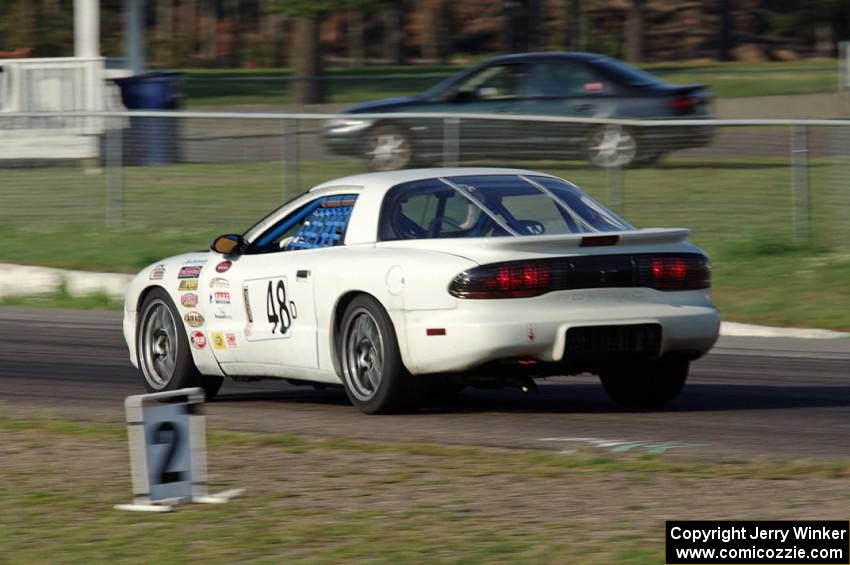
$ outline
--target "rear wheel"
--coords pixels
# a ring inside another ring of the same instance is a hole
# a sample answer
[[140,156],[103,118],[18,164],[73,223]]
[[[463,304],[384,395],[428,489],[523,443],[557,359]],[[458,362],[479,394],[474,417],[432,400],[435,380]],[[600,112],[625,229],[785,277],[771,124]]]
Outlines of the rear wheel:
[[412,408],[418,399],[418,388],[414,379],[407,371],[402,362],[393,325],[380,303],[368,296],[362,295],[353,299],[346,309],[341,326],[338,351],[346,393],[353,405],[367,414],[390,413]]
[[168,295],[164,290],[158,288],[151,291],[145,298],[141,306],[136,335],[136,344],[138,364],[147,392],[159,392],[191,387],[200,387],[204,389],[207,400],[212,400],[218,392],[223,381],[222,377],[201,375],[194,364],[189,347],[189,342],[176,308]]
[[392,171],[408,167],[413,161],[413,149],[409,133],[401,127],[393,125],[381,125],[374,128],[367,133],[364,156],[370,169],[374,171]]
[[627,166],[637,159],[638,153],[638,145],[636,137],[629,129],[616,126],[602,126],[592,130],[587,138],[586,147],[587,158],[592,164],[604,168],[614,168]]
[[630,408],[640,408],[660,406],[670,402],[678,396],[686,381],[689,369],[689,362],[681,360],[660,360],[660,361],[640,363],[609,368],[600,372],[600,379],[605,390],[611,399],[622,406]]

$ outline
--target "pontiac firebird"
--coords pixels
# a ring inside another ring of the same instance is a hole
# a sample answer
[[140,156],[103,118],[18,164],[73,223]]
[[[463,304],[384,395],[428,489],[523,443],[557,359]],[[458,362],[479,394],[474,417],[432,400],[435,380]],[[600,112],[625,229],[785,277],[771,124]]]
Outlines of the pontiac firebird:
[[353,405],[367,413],[409,410],[428,398],[468,386],[534,388],[534,379],[587,372],[598,375],[606,392],[617,403],[631,408],[658,405],[674,400],[686,381],[690,362],[705,354],[717,339],[721,317],[710,299],[710,264],[704,252],[687,241],[688,229],[637,229],[569,182],[537,171],[491,168],[435,168],[356,175],[324,183],[282,205],[242,234],[225,234],[213,240],[210,251],[182,254],[151,264],[135,277],[126,293],[123,328],[131,358],[150,392],[200,386],[212,400],[226,376],[237,379],[278,378],[313,386],[342,385]]

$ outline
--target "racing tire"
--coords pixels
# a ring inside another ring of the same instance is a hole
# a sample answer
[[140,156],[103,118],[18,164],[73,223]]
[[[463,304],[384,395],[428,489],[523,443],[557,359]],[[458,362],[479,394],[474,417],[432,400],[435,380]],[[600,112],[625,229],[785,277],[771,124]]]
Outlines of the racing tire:
[[407,168],[414,163],[414,151],[409,132],[403,128],[392,124],[377,125],[368,131],[365,138],[365,146],[363,152],[368,168],[373,171],[392,171]]
[[207,401],[213,400],[222,385],[223,377],[202,375],[195,365],[191,354],[189,341],[179,313],[166,291],[160,288],[155,288],[147,294],[140,308],[136,331],[136,348],[138,367],[147,391],[153,393],[180,389],[190,387],[202,387]]
[[689,362],[685,360],[660,360],[601,370],[599,376],[604,389],[612,400],[623,407],[636,409],[658,407],[671,402],[679,395],[687,379],[689,368]]
[[361,295],[354,298],[345,310],[337,342],[342,378],[347,396],[353,405],[366,414],[395,413],[415,409],[420,399],[418,381],[408,373],[402,361],[395,331],[389,316],[378,301],[368,295]]

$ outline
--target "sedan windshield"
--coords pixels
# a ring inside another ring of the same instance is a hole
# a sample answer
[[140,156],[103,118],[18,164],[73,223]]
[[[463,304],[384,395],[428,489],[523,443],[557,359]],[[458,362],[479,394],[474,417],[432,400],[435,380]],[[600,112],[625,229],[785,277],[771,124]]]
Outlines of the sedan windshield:
[[390,190],[385,200],[380,231],[382,240],[504,236],[550,235],[622,231],[634,228],[570,183],[557,178],[534,175],[477,175],[444,177],[401,184]]

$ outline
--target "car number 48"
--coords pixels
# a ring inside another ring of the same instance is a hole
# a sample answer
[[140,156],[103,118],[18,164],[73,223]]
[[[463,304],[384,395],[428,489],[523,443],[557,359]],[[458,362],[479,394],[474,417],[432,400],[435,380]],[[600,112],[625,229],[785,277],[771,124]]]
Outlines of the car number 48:
[[[253,329],[250,334],[249,341],[289,337],[291,328],[297,317],[297,308],[294,301],[290,300],[287,287],[287,282],[285,278],[276,278],[274,279],[261,279],[245,281],[245,287],[246,311]],[[263,324],[260,320],[253,319],[257,308],[252,308],[251,304],[256,305],[261,302],[265,302],[265,309],[267,324]]]

